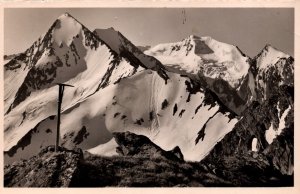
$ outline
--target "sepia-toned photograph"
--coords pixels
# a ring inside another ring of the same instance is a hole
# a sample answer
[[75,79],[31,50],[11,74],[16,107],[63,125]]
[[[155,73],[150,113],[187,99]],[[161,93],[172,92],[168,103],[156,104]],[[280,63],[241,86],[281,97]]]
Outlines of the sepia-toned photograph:
[[179,7],[99,7],[91,8],[25,7],[21,8],[7,7],[3,9],[3,86],[3,184],[4,188],[55,187],[130,187],[275,187],[294,187],[294,54],[295,9],[278,7],[252,8],[233,7],[229,8]]

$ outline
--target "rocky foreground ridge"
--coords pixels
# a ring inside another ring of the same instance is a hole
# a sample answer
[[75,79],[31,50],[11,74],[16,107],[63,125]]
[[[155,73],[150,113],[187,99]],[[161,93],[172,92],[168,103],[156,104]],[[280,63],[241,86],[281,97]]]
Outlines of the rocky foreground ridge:
[[185,162],[182,157],[182,154],[179,148],[166,152],[151,142],[147,137],[127,132],[124,133],[115,133],[114,135],[117,140],[119,146],[117,149],[121,156],[103,157],[93,155],[87,152],[83,153],[81,149],[69,150],[61,147],[58,153],[54,153],[54,147],[50,146],[44,149],[38,154],[28,160],[24,160],[5,166],[4,175],[4,187],[105,187],[109,186],[118,187],[180,187],[191,186],[195,187],[210,186],[290,186],[292,178],[290,175],[283,175],[273,167],[266,159],[259,155],[255,157],[251,154],[243,156],[232,157],[228,160],[222,162],[223,167],[204,162]]

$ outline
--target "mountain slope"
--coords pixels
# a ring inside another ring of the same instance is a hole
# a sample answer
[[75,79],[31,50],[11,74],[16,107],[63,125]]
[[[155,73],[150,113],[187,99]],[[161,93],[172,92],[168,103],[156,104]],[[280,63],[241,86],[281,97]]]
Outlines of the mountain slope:
[[113,50],[121,56],[131,61],[135,61],[137,63],[142,66],[146,66],[147,69],[150,69],[155,70],[165,81],[169,80],[167,75],[164,71],[165,69],[163,65],[155,58],[151,56],[146,55],[142,52],[132,43],[118,31],[117,31],[112,28],[107,28],[109,29],[98,29],[94,30],[94,32],[98,37],[109,45],[112,50]]
[[[111,132],[122,131],[129,131],[147,136],[156,144],[166,150],[172,149],[176,146],[179,146],[184,156],[188,160],[199,160],[213,147],[215,143],[231,130],[233,126],[237,121],[231,113],[221,104],[208,92],[200,91],[193,93],[190,87],[194,87],[189,79],[176,74],[168,73],[169,79],[168,84],[156,73],[151,70],[139,72],[128,78],[123,79],[116,84],[111,84],[62,113],[61,134],[63,145],[68,148],[72,148],[78,146],[84,149],[90,149],[91,153],[97,154],[112,155],[116,154],[115,150],[116,146],[112,137]],[[45,139],[51,139],[50,136],[54,137],[54,133],[47,133],[48,130],[54,132],[56,120],[50,118],[40,122],[38,126],[32,131],[30,137],[45,147]],[[24,144],[21,140],[14,149],[17,153],[10,154],[15,158],[26,157],[31,152],[38,149],[39,146],[32,144],[24,146],[23,150],[20,149]],[[201,141],[195,141],[203,133],[204,138]],[[106,145],[107,141],[109,146],[104,149]]]
[[68,150],[60,147],[60,152],[58,153],[54,152],[55,149],[53,145],[52,147],[48,147],[42,150],[36,155],[28,160],[15,162],[13,165],[9,165],[5,166],[4,171],[4,186],[7,187],[67,187],[71,186],[74,181],[79,173],[79,169],[80,163],[83,158],[83,154],[81,150]]

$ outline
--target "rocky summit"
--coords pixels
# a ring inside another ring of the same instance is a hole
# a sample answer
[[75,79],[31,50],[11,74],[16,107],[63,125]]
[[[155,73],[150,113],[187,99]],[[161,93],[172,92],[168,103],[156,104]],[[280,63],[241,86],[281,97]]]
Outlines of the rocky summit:
[[80,161],[83,159],[83,154],[80,149],[76,150],[68,150],[64,148],[60,147],[58,153],[54,152],[55,149],[54,146],[49,146],[41,151],[39,154],[33,157],[28,160],[24,160],[16,162],[10,165],[5,166],[4,171],[4,186],[9,187],[69,187],[74,179],[78,174],[78,169]]

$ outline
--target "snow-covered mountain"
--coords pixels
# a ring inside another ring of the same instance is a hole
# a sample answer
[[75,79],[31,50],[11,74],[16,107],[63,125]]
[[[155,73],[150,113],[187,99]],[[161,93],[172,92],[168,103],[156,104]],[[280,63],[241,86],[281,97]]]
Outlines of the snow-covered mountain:
[[[166,71],[158,60],[150,56],[145,55],[121,34],[113,29],[97,30],[95,34],[90,31],[70,15],[64,14],[56,20],[47,33],[36,41],[31,48],[5,65],[5,142],[6,162],[29,157],[47,145],[53,144],[55,135],[57,87],[56,83],[64,82],[75,86],[75,88],[67,88],[63,99],[61,127],[61,141],[64,146],[71,148],[77,146],[96,154],[112,155],[116,154],[115,149],[116,144],[111,133],[117,131],[129,131],[148,136],[154,143],[167,150],[179,146],[187,160],[199,160],[230,130],[237,121],[229,110],[220,103],[217,96],[205,90],[200,89],[199,85],[186,76]],[[199,137],[199,130],[205,136],[200,142]]]
[[[229,154],[234,155],[233,146],[242,145],[240,150],[252,151],[251,144],[254,138],[264,146],[255,151],[263,152],[267,149],[272,150],[269,145],[279,137],[284,128],[292,128],[292,121],[286,122],[287,118],[291,118],[293,109],[293,79],[294,73],[293,58],[269,46],[253,59],[249,58],[235,46],[219,42],[209,37],[190,36],[181,42],[158,45],[143,52],[119,32],[113,29],[97,29],[92,32],[67,13],[57,19],[45,35],[41,36],[31,47],[8,62],[4,67],[5,90],[4,140],[5,163],[10,163],[21,158],[26,159],[55,142],[57,101],[58,89],[55,83],[67,83],[76,87],[66,89],[63,97],[60,141],[64,147],[71,149],[79,147],[93,154],[109,156],[118,154],[116,150],[118,145],[112,134],[116,132],[129,132],[146,136],[154,143],[166,151],[179,147],[185,160],[199,161],[204,158],[208,160],[223,150],[231,149]],[[274,102],[275,94],[278,90],[291,92],[285,100],[277,96]],[[274,113],[257,117],[252,114],[256,111],[262,114],[268,110]],[[268,132],[262,130],[274,127]],[[230,143],[231,136],[234,143]]]
[[294,86],[294,59],[290,56],[267,44],[262,51],[254,58],[256,66],[254,71],[256,75],[257,91],[256,89],[257,98],[262,99],[268,99],[271,93],[279,87],[284,85],[292,87]]
[[[138,69],[130,65],[125,65],[129,62],[125,60],[120,60],[114,52],[91,32],[72,17],[66,14],[57,19],[46,34],[40,38],[24,53],[11,61],[5,65],[5,108],[6,116],[5,130],[18,127],[19,129],[26,125],[30,128],[34,127],[36,124],[49,115],[54,114],[56,107],[56,93],[55,84],[65,82],[78,86],[70,93],[66,92],[65,98],[68,103],[65,106],[71,105],[85,98],[106,85],[111,82],[114,82],[123,77],[120,75],[110,75],[109,70],[113,68],[123,69],[121,74],[128,75],[132,74]],[[27,133],[26,130],[17,130],[21,133]],[[10,138],[5,138],[6,141],[10,141]]]
[[223,103],[239,114],[245,107],[251,96],[251,91],[249,86],[249,79],[251,79],[248,74],[250,65],[250,58],[240,51],[238,47],[217,41],[209,37],[199,37],[192,35],[187,38],[179,42],[174,43],[160,44],[144,52],[147,54],[155,57],[164,64],[169,71],[187,75],[192,79],[199,80],[208,87],[217,93]]
[[199,37],[192,35],[187,38],[179,42],[175,43],[160,44],[146,51],[144,53],[154,56],[169,68],[181,73],[194,75],[198,76],[199,71],[206,77],[213,79],[219,78],[227,81],[230,86],[235,89],[240,86],[241,79],[247,75],[249,67],[248,60],[249,58],[244,55],[237,47],[224,43],[216,41],[210,37]]

